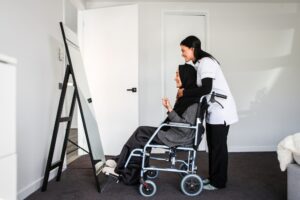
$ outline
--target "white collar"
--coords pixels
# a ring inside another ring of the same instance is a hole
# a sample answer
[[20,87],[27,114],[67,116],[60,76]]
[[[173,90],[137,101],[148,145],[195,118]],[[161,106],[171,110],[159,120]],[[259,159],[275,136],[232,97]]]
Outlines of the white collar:
[[191,65],[195,67],[195,65],[198,61],[194,64],[193,61],[189,61],[185,63]]

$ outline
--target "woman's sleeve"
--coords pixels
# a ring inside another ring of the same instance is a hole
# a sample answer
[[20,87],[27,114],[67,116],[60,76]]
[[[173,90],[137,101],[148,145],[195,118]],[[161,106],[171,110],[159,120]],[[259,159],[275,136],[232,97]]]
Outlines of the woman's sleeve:
[[182,117],[180,117],[173,109],[173,111],[168,113],[168,117],[170,121],[170,122],[183,123],[194,124],[196,117],[197,108],[198,104],[195,103],[187,108],[186,110],[182,115]]
[[206,95],[210,93],[212,89],[212,85],[213,79],[211,78],[205,78],[201,80],[202,84],[202,86],[196,88],[190,89],[184,89],[183,92],[183,96],[185,97],[189,97],[193,96],[194,97],[202,97],[200,96]]

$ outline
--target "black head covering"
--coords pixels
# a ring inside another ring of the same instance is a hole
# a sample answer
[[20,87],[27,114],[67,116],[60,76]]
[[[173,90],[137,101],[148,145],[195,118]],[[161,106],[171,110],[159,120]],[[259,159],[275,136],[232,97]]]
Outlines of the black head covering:
[[[196,88],[197,87],[196,83],[197,77],[197,73],[193,66],[192,66],[188,64],[183,64],[185,65],[179,65],[179,74],[182,84],[181,88],[188,89]],[[187,97],[183,96],[179,98],[178,98],[173,108],[173,109],[179,116],[183,116],[182,115],[188,107],[195,103],[199,103],[200,99],[199,97]],[[166,126],[161,129],[161,130],[166,131],[170,129],[171,128]],[[165,123],[166,123],[170,121],[167,116],[167,118],[162,122]]]
[[[190,64],[185,64],[183,65],[179,65],[179,74],[182,84],[182,88],[186,89],[190,89],[197,88],[197,83],[196,85],[197,77],[197,73],[193,66],[189,65]],[[174,106],[173,110],[180,116],[183,114],[188,107],[195,103],[199,103],[200,98],[198,97],[187,97],[183,96],[179,98],[178,98]]]

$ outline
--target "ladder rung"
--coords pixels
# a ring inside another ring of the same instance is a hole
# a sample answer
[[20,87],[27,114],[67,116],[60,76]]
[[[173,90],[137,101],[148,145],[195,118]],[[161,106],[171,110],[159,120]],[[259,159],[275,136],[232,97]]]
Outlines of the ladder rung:
[[63,117],[59,119],[59,122],[64,122],[71,121],[71,118],[69,117]]
[[62,161],[58,161],[51,166],[51,170],[52,170],[60,166],[61,162]]

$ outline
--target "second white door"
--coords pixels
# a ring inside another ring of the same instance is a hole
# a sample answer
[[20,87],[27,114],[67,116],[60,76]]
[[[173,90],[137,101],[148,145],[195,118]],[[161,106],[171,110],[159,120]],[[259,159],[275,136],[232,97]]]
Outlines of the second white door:
[[[205,49],[207,44],[206,39],[206,16],[200,13],[178,12],[164,12],[163,29],[163,57],[164,89],[164,95],[168,97],[174,106],[176,98],[177,90],[175,86],[175,73],[177,69],[179,64],[184,64],[185,62],[181,56],[180,43],[183,39],[190,35],[194,35],[200,39],[202,44],[202,48]],[[205,142],[202,142],[199,149],[205,149]]]

